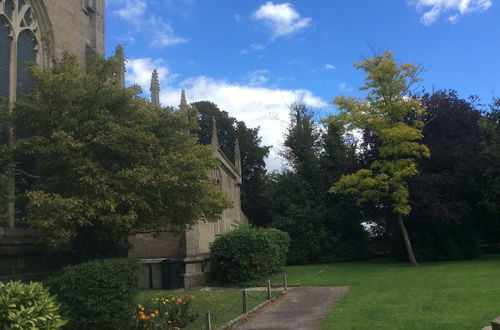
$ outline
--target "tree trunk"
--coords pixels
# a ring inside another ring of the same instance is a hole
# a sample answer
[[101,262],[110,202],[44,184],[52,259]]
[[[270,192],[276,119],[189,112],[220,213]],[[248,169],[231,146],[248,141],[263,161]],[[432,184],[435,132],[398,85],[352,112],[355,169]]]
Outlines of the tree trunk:
[[409,259],[413,266],[418,266],[418,264],[414,255],[408,233],[404,223],[402,214],[398,213],[397,215],[397,219],[402,233],[405,244],[405,245]]

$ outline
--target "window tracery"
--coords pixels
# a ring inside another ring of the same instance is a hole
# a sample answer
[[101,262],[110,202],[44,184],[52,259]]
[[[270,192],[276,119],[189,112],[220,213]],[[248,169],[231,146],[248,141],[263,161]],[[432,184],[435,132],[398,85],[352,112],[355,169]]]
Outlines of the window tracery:
[[[0,0],[0,96],[1,108],[11,112],[15,101],[24,95],[32,91],[33,87],[33,82],[31,76],[27,70],[30,63],[34,62],[41,63],[41,51],[38,50],[41,43],[41,36],[39,27],[36,20],[32,2],[40,0]],[[7,219],[9,228],[13,228],[15,223],[15,199],[16,180],[13,175],[9,181],[9,192],[11,199],[8,206],[9,211]],[[15,137],[13,129],[6,127],[0,121],[0,143],[4,143],[9,144],[13,143]]]
[[30,77],[26,70],[30,62],[39,62],[40,55],[39,48],[41,38],[40,33],[33,11],[30,0],[0,0],[0,43],[2,50],[0,50],[0,96],[8,100],[9,108],[21,96],[29,92],[32,87],[32,82]]

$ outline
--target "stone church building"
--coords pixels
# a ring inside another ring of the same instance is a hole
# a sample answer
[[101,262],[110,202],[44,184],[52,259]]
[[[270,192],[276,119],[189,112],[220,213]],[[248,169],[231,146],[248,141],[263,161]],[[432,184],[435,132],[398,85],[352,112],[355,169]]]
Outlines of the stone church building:
[[[11,111],[16,100],[33,89],[33,84],[26,68],[30,62],[35,62],[42,66],[48,67],[67,50],[76,55],[85,69],[89,55],[105,53],[105,9],[104,0],[0,0],[0,101],[5,111]],[[231,160],[220,150],[214,123],[212,142],[215,157],[219,160],[220,166],[214,169],[212,175],[215,188],[226,193],[233,202],[233,207],[224,211],[221,219],[216,223],[206,223],[201,221],[189,231],[182,234],[162,233],[156,236],[149,234],[140,234],[130,238],[129,256],[144,258],[181,258],[182,264],[184,286],[190,286],[202,283],[207,267],[209,245],[217,235],[232,229],[234,224],[247,222],[240,205],[241,165],[238,145],[236,145],[235,160]],[[37,234],[16,221],[15,214],[16,206],[12,197],[7,218],[0,222],[0,279],[28,273],[44,273],[54,261],[44,259],[42,249],[38,242]],[[159,105],[159,85],[157,73],[153,72],[151,87],[151,103]],[[11,143],[14,139],[14,132],[6,130],[0,123],[0,143]],[[180,107],[188,106],[183,91]],[[16,182],[12,179],[9,184],[13,189]]]

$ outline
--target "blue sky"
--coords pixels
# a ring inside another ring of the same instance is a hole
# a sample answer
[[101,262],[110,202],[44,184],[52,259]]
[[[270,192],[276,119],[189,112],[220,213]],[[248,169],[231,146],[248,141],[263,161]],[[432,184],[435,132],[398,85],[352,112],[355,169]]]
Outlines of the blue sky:
[[127,82],[140,84],[148,96],[151,71],[155,68],[159,70],[161,82],[161,102],[165,105],[178,105],[181,88],[185,89],[189,102],[210,100],[235,117],[253,127],[260,126],[264,144],[274,146],[267,162],[270,169],[279,168],[281,161],[277,155],[287,123],[288,105],[300,97],[317,109],[319,118],[335,111],[328,103],[338,94],[363,96],[357,89],[363,82],[363,73],[353,68],[352,63],[382,50],[391,49],[400,61],[421,64],[424,68],[420,89],[456,89],[460,96],[478,95],[487,104],[493,96],[500,97],[500,5],[497,0],[318,0],[274,1],[212,0],[107,0],[107,51],[109,56],[117,44],[124,44],[127,58]]

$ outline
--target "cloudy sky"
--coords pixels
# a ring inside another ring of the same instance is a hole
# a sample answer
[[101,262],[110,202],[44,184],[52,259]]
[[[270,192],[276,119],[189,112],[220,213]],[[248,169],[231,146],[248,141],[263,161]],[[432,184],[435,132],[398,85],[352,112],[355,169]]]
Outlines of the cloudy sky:
[[190,0],[107,0],[107,51],[110,56],[117,43],[125,46],[127,61],[127,82],[142,85],[145,96],[148,96],[151,71],[156,68],[161,78],[161,102],[165,105],[179,105],[180,89],[185,89],[189,102],[208,100],[218,104],[221,109],[252,127],[259,126],[264,144],[274,146],[267,162],[269,169],[279,169],[281,161],[277,155],[288,120],[288,106],[297,99],[302,99],[317,110],[318,119],[336,111],[329,103],[337,95],[363,96],[358,88],[363,82],[363,74],[352,67],[352,63],[381,50],[392,49],[399,60],[424,66],[422,89],[456,89],[460,96],[477,95],[485,102],[500,96],[500,3],[496,0],[313,0],[280,1]]

